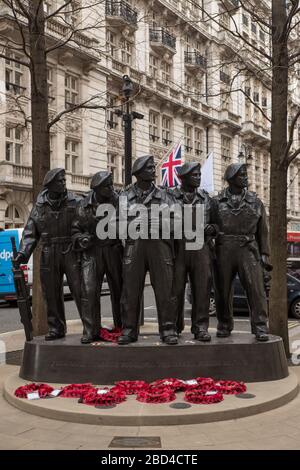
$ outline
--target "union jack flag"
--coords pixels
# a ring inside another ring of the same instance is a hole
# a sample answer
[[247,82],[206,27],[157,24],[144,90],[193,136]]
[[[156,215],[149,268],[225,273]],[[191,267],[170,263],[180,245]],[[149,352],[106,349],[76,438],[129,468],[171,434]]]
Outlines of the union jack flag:
[[182,165],[182,146],[181,141],[175,145],[170,152],[168,156],[166,162],[165,160],[161,167],[162,185],[164,186],[171,187],[175,186],[180,185],[180,181],[178,177],[176,169]]

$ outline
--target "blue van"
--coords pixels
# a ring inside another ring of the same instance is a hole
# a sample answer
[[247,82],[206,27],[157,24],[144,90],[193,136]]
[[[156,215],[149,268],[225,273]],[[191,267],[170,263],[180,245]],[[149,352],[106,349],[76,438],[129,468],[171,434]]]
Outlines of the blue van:
[[[0,299],[4,300],[10,303],[16,302],[16,295],[13,276],[12,269],[12,260],[13,256],[11,242],[11,237],[15,237],[17,250],[18,249],[20,240],[22,236],[23,229],[8,229],[0,232]],[[32,257],[27,264],[20,267],[24,270],[25,279],[29,284],[31,288],[32,285]]]

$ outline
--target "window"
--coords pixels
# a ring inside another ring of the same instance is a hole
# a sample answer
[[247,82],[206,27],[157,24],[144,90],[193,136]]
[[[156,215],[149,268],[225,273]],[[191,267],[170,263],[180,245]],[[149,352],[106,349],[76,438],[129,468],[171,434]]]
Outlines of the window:
[[12,127],[6,126],[6,161],[11,162],[17,164],[21,164],[22,160],[22,129],[19,127]]
[[150,53],[149,60],[149,69],[151,77],[155,78],[159,78],[158,77],[159,59],[153,55],[151,54]]
[[108,54],[113,58],[117,58],[117,49],[116,36],[112,31],[108,30],[107,29],[106,38],[106,49]]
[[242,17],[242,21],[244,26],[247,27],[249,26],[249,20],[247,15],[243,14]]
[[149,69],[150,75],[154,78],[158,78],[158,77],[159,59],[153,55],[151,54],[150,53],[149,60]]
[[[77,0],[72,0],[71,2],[67,4],[64,13],[66,23],[71,27],[76,27],[80,21],[80,4],[81,2]],[[69,0],[65,0],[65,3],[69,2]]]
[[121,109],[115,107],[118,106],[118,96],[108,95],[107,99],[107,103],[108,107],[111,107],[111,109],[107,109],[107,121],[108,129],[120,130],[121,127],[120,122],[120,117],[118,117],[116,113],[115,114],[116,109]]
[[126,64],[131,65],[132,65],[132,44],[124,39],[123,38],[120,42],[121,54],[121,61]]
[[251,26],[251,30],[254,35],[258,34],[257,33],[257,25],[254,23],[252,23]]
[[231,138],[223,135],[221,137],[221,152],[222,166],[221,164],[222,170],[222,171],[223,176],[227,167],[230,163],[231,159]]
[[52,11],[52,1],[50,0],[44,0],[44,13],[46,16],[50,14]]
[[[22,81],[23,77],[22,66],[21,64],[7,58],[5,61],[5,74],[6,90],[11,92],[15,94],[19,94],[27,88],[22,86]],[[12,59],[21,59],[21,56],[18,55],[9,51],[6,51],[6,55]]]
[[14,205],[9,205],[6,210],[5,213],[5,229],[20,228],[24,227],[24,221],[21,215],[21,211]]
[[203,152],[203,130],[198,128],[195,128],[195,138],[194,142],[195,154],[200,157]]
[[170,118],[166,116],[163,116],[162,119],[162,141],[164,145],[168,146],[172,143],[171,132],[171,122],[172,122]]
[[149,111],[149,138],[154,142],[159,141],[160,137],[159,136],[159,114],[153,111]]
[[118,172],[117,163],[118,155],[116,154],[108,153],[107,156],[107,170],[111,172],[113,177],[113,181],[116,182],[118,182]]
[[185,150],[187,153],[191,153],[193,149],[192,144],[192,136],[193,130],[192,126],[186,125],[184,130],[185,134]]
[[65,170],[75,174],[78,172],[79,148],[79,143],[75,141],[66,138],[65,143]]
[[65,104],[66,108],[70,108],[79,102],[79,79],[76,77],[70,74],[66,73],[65,76]]
[[259,38],[260,36],[260,41],[263,43],[265,43],[265,33],[261,30],[260,29]]
[[162,81],[166,82],[170,82],[171,78],[171,65],[168,63],[164,61],[162,61],[161,64],[161,75]]
[[48,92],[48,98],[50,101],[50,102],[54,100],[55,99],[54,80],[54,69],[51,67],[47,67],[47,74]]

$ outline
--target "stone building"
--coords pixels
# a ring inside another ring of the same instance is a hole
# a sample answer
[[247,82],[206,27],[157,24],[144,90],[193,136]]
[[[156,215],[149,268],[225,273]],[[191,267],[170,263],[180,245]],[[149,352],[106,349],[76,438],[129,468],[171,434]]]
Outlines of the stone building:
[[[229,163],[240,160],[248,161],[250,189],[255,190],[268,206],[269,194],[269,166],[271,85],[270,64],[254,50],[269,50],[269,36],[246,13],[237,8],[238,0],[226,0],[226,6],[234,12],[234,22],[218,0],[110,0],[94,2],[91,8],[84,8],[91,0],[74,0],[71,7],[62,11],[59,17],[52,17],[47,23],[47,39],[50,44],[67,37],[70,26],[77,26],[76,39],[48,54],[48,76],[50,117],[73,105],[86,101],[95,95],[102,109],[80,109],[64,116],[51,130],[51,165],[66,167],[68,188],[80,192],[88,191],[90,174],[108,168],[113,172],[115,183],[121,186],[124,181],[124,145],[122,116],[122,75],[129,75],[134,83],[131,108],[145,117],[133,121],[133,159],[149,152],[155,156],[159,175],[159,165],[173,144],[182,139],[184,160],[196,160],[203,163],[208,153],[213,151],[215,190],[222,189],[224,169]],[[24,125],[24,117],[15,111],[16,100],[29,117],[29,74],[26,68],[8,60],[0,59],[0,221],[1,227],[23,226],[31,206],[30,124]],[[290,169],[289,204],[290,228],[300,230],[300,164],[297,160]],[[296,69],[291,79],[290,114],[300,106],[300,71]],[[0,37],[15,35],[7,13],[0,11]],[[61,0],[45,0],[45,10],[48,15],[62,4]],[[237,26],[247,42],[243,44],[229,33]],[[270,1],[259,0],[260,6],[268,16]],[[253,44],[254,49],[247,47],[247,43]],[[299,138],[293,145],[299,146]]]

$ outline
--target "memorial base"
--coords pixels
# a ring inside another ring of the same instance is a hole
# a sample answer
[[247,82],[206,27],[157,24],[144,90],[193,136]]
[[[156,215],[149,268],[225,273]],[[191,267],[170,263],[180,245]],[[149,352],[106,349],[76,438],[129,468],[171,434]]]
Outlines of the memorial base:
[[169,346],[161,343],[158,335],[154,334],[141,335],[138,342],[125,346],[121,346],[111,343],[100,342],[87,345],[80,344],[80,335],[71,334],[62,339],[51,342],[46,342],[43,337],[37,337],[31,342],[25,342],[22,364],[20,371],[20,377],[28,381],[68,384],[90,382],[94,384],[108,385],[121,380],[144,380],[148,382],[167,377],[190,379],[201,376],[227,380],[234,380],[248,382],[260,382],[281,380],[288,376],[288,368],[282,339],[275,336],[270,336],[270,341],[263,343],[257,342],[254,336],[248,333],[233,333],[229,338],[220,339],[213,336],[211,343],[202,343],[194,340],[190,333],[183,333],[177,346]]

